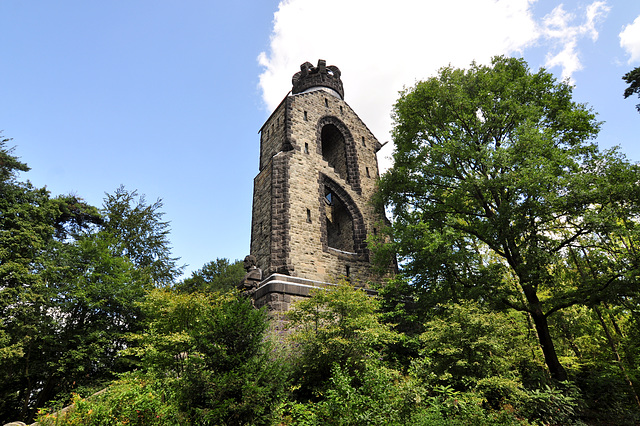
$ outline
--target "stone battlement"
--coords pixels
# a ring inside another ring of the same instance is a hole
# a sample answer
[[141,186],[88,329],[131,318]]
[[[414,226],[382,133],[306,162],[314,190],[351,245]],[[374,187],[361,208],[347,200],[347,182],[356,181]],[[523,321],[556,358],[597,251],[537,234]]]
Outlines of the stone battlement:
[[341,73],[338,67],[332,65],[326,66],[326,60],[319,60],[316,68],[309,62],[305,62],[300,66],[301,71],[295,73],[292,79],[293,88],[292,89],[292,94],[302,93],[314,87],[325,87],[333,90],[339,95],[340,99],[344,99],[344,91],[341,79]]

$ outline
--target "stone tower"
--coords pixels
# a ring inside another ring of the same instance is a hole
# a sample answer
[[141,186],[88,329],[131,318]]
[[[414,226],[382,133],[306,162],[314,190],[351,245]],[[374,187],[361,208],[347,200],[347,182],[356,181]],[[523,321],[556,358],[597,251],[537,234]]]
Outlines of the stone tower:
[[345,101],[340,70],[321,59],[316,67],[306,61],[294,76],[292,89],[260,129],[260,149],[259,172],[254,181],[251,242],[251,252],[265,277],[254,295],[257,306],[268,304],[272,309],[285,311],[293,298],[306,296],[310,287],[323,283],[331,283],[345,277],[358,286],[382,279],[373,274],[365,238],[370,234],[375,234],[385,219],[383,213],[376,211],[370,202],[379,173],[376,153],[382,146],[363,122]]

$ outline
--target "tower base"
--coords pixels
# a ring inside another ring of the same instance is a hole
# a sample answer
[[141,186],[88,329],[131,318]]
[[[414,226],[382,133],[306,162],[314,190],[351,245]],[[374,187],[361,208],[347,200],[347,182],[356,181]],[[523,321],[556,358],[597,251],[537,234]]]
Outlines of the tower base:
[[[261,281],[253,295],[255,308],[260,308],[266,306],[268,310],[274,313],[283,313],[288,311],[294,302],[311,297],[313,289],[330,289],[336,286],[336,284],[300,278],[279,274],[273,274]],[[369,289],[364,290],[370,295],[377,295],[376,291]]]

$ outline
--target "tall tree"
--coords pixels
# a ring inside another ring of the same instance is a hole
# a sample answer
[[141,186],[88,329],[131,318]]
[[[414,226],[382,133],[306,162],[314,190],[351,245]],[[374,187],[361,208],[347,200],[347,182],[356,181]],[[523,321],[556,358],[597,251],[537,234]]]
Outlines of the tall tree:
[[[622,78],[629,86],[625,89],[624,94],[625,99],[629,97],[635,93],[640,97],[640,67],[636,67],[636,68],[625,74]],[[640,104],[636,104],[636,108],[640,113]]]
[[594,113],[585,106],[572,101],[572,88],[566,83],[559,83],[545,69],[532,74],[522,59],[495,57],[489,67],[472,63],[468,71],[445,66],[437,75],[403,92],[394,109],[394,167],[380,180],[380,200],[393,210],[392,244],[401,258],[401,264],[423,297],[450,299],[469,297],[492,301],[528,313],[533,320],[546,363],[554,379],[565,380],[567,375],[558,358],[547,319],[554,312],[574,304],[595,302],[609,296],[616,287],[628,281],[620,269],[598,279],[567,279],[566,263],[570,253],[590,253],[594,242],[606,240],[625,222],[638,217],[638,169],[615,150],[600,152],[593,141],[599,129]]
[[165,284],[171,282],[179,270],[169,255],[168,225],[161,221],[160,202],[148,206],[142,198],[121,188],[112,196],[107,196],[103,213],[74,196],[51,197],[46,188],[39,189],[18,179],[18,173],[30,169],[15,157],[7,146],[8,138],[0,141],[0,423],[16,419],[30,420],[37,409],[56,396],[65,394],[77,386],[99,386],[101,382],[130,367],[117,353],[123,347],[125,334],[140,328],[139,302],[154,283]]
[[105,194],[102,212],[104,220],[103,230],[113,235],[115,244],[113,250],[115,255],[127,257],[137,267],[145,270],[150,274],[155,283],[162,285],[170,285],[180,275],[182,268],[176,265],[178,258],[171,257],[171,249],[168,237],[170,230],[169,222],[161,220],[164,214],[161,210],[163,205],[160,199],[152,204],[148,204],[144,195],[139,195],[136,190],[128,191],[124,186],[120,186],[113,194]]
[[58,255],[68,242],[68,236],[94,223],[100,222],[97,210],[73,196],[51,198],[47,190],[35,188],[28,182],[19,182],[18,172],[30,169],[16,158],[7,146],[8,138],[0,142],[0,375],[0,423],[11,416],[26,419],[32,415],[35,407],[51,395],[57,383],[52,374],[60,342],[56,322],[65,315],[56,302],[60,293],[50,279],[51,274],[60,268]]

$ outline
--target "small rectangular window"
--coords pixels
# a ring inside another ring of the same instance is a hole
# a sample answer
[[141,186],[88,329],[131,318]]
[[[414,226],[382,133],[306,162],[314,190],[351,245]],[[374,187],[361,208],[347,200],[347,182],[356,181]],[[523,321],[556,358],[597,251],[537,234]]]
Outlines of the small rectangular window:
[[307,121],[308,121],[308,115],[307,111],[304,111],[304,120]]
[[370,173],[368,167],[364,168],[366,169],[366,175],[369,179],[370,177]]
[[310,223],[311,223],[311,214],[309,209],[306,209],[307,218],[307,222]]
[[308,143],[305,143],[304,152],[305,154],[309,154],[309,148]]

